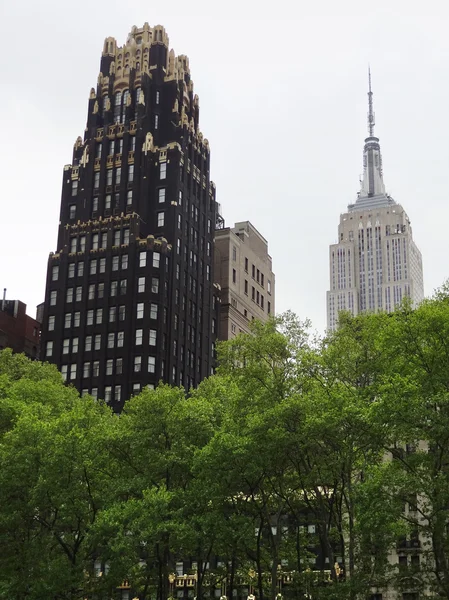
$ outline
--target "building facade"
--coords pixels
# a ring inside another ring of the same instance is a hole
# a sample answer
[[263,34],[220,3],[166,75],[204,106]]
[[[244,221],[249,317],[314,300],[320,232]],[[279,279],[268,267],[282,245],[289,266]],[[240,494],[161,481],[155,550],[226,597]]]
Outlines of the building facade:
[[218,330],[219,340],[226,340],[231,339],[240,332],[249,332],[249,324],[252,319],[267,320],[270,315],[274,315],[275,309],[275,278],[272,268],[272,260],[268,252],[268,242],[249,221],[235,223],[233,228],[224,228],[216,231],[215,240],[215,278],[221,289],[221,303]]
[[26,314],[26,304],[18,300],[7,300],[5,296],[0,303],[0,351],[6,348],[11,348],[14,352],[23,353],[28,357],[32,359],[40,359],[40,322]]
[[147,23],[141,28],[134,27],[122,47],[111,36],[104,41],[97,86],[90,91],[85,135],[75,141],[72,164],[64,166],[60,219],[56,252],[49,255],[42,338],[44,359],[55,363],[66,379],[81,391],[106,400],[119,412],[125,400],[145,386],[153,387],[162,381],[191,388],[213,371],[215,336],[212,332],[212,324],[218,310],[213,279],[214,250],[213,241],[217,215],[214,184],[210,179],[210,147],[199,128],[199,98],[194,93],[188,58],[169,49],[169,41],[163,26],[150,27]]
[[361,188],[355,203],[349,205],[347,212],[341,215],[338,230],[338,241],[330,246],[329,260],[330,266],[330,289],[327,293],[327,323],[329,331],[337,328],[339,311],[348,311],[354,315],[364,311],[376,312],[381,311],[392,312],[407,296],[415,306],[424,298],[422,256],[414,241],[410,221],[403,207],[395,202],[386,192],[383,180],[382,160],[378,138],[374,136],[374,115],[370,77],[368,122],[369,135],[365,140],[363,158],[364,170]]

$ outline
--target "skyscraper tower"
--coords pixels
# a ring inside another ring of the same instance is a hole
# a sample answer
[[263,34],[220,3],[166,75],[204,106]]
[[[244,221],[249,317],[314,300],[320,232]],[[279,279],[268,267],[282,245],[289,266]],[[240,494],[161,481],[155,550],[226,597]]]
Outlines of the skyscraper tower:
[[338,242],[330,246],[330,289],[327,293],[327,316],[328,330],[336,329],[339,311],[348,311],[355,315],[363,311],[392,311],[407,296],[415,305],[423,299],[423,275],[421,254],[413,239],[410,221],[404,209],[385,192],[379,138],[374,135],[375,117],[373,107],[373,95],[371,87],[371,75],[369,71],[368,112],[368,136],[365,140],[363,159],[364,172],[360,191],[354,204],[348,205],[348,211],[340,216],[338,232]]
[[213,280],[213,239],[217,215],[214,184],[210,180],[210,148],[199,128],[199,101],[193,90],[188,58],[169,49],[169,41],[163,26],[150,27],[146,22],[142,28],[133,27],[124,45],[120,47],[113,37],[107,38],[104,43],[96,89],[91,88],[84,140],[79,136],[75,143],[72,163],[64,167],[57,251],[49,256],[42,339],[43,359],[56,363],[65,378],[81,391],[107,400],[119,412],[125,400],[145,386],[154,387],[160,380],[189,388],[210,374],[213,367],[215,335],[212,331],[212,320],[217,318]]

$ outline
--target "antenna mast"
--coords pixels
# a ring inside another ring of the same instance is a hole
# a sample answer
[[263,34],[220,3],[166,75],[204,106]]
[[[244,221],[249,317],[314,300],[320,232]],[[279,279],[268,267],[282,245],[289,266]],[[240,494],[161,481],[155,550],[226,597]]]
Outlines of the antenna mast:
[[369,68],[369,83],[368,102],[369,106],[368,119],[368,130],[370,138],[374,136],[375,115],[373,109],[373,95],[371,87],[371,77],[370,66]]

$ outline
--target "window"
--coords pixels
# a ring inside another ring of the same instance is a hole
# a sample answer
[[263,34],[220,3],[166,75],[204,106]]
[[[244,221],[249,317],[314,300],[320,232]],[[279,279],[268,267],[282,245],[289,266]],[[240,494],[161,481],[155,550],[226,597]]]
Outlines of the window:
[[92,336],[86,336],[85,341],[85,351],[91,351],[92,349]]
[[92,275],[97,273],[97,259],[91,259],[89,266],[89,273]]
[[96,324],[101,324],[102,322],[102,308],[98,308],[96,311]]
[[158,268],[159,268],[160,264],[160,253],[158,252],[153,252],[153,267]]
[[117,296],[118,290],[118,281],[111,281],[111,283],[110,296],[113,297]]
[[112,395],[112,386],[105,386],[104,397],[105,402],[108,403],[111,401]]
[[160,227],[164,226],[164,212],[158,212],[157,217],[157,226]]
[[244,291],[247,296],[248,294],[248,282],[249,281],[245,280],[244,287]]
[[105,210],[110,210],[111,208],[111,194],[107,194],[105,197]]
[[208,219],[207,224],[207,233],[210,234],[211,232],[211,221],[212,220]]
[[72,353],[74,353],[78,352],[79,343],[79,339],[80,338],[76,337],[72,339]]
[[113,359],[108,359],[106,362],[106,375],[112,375],[113,373]]
[[84,362],[83,365],[83,377],[86,378],[90,377],[90,369],[91,365],[90,362]]
[[92,376],[94,377],[98,377],[99,375],[99,361],[94,361],[92,364]]
[[271,281],[269,280],[267,280],[267,290],[270,295],[271,293]]
[[75,263],[69,263],[68,268],[68,276],[69,278],[73,278],[75,275]]
[[119,321],[124,321],[126,316],[126,308],[124,305],[120,305],[122,306],[119,306]]
[[232,323],[231,326],[231,330],[232,334],[234,334],[235,336],[236,332],[236,325]]
[[61,374],[64,382],[65,381],[67,380],[68,365],[62,365],[61,368]]
[[108,333],[107,348],[114,348],[115,344],[115,333]]
[[180,213],[178,216],[177,223],[178,229],[182,229],[182,216]]
[[59,276],[59,266],[53,266],[52,269],[52,281],[57,281]]
[[264,275],[262,272],[260,275],[260,283],[263,288],[264,286]]
[[80,262],[79,264],[78,262],[78,277],[82,277],[84,273],[84,262]]
[[100,172],[98,171],[97,170],[94,174],[94,189],[98,189],[99,188],[100,180]]
[[104,283],[100,283],[98,284],[98,288],[97,297],[99,298],[103,298],[104,296]]
[[234,268],[232,271],[232,279],[233,283],[236,283],[236,271]]
[[177,254],[180,255],[181,253],[181,240],[179,239],[177,239]]
[[206,265],[206,279],[209,280],[210,280],[210,266],[208,265]]
[[119,246],[120,244],[120,240],[121,234],[120,230],[116,230],[115,232],[114,230],[113,245],[115,246]]
[[156,344],[157,334],[156,330],[150,329],[149,334],[149,345],[151,346],[155,346]]
[[105,258],[101,258],[99,261],[99,273],[105,273],[106,267],[106,260]]
[[91,300],[95,298],[95,284],[90,284],[88,290],[88,299]]
[[94,336],[94,350],[100,350],[101,348],[101,335],[98,334]]
[[150,306],[150,318],[153,319],[157,319],[158,311],[158,305],[153,303],[151,303]]
[[120,295],[125,295],[127,290],[127,281],[128,280],[124,279],[120,281]]
[[70,365],[70,379],[72,379],[72,380],[76,378],[77,367],[76,363],[74,363]]
[[124,333],[125,332],[121,331],[117,333],[117,347],[123,347],[124,341]]
[[260,305],[263,310],[264,308],[264,297],[261,293],[260,300]]
[[159,203],[163,203],[165,202],[166,194],[166,189],[164,188],[159,188],[158,193],[158,201]]
[[155,371],[155,357],[151,356],[149,356],[148,359],[148,372],[150,373],[154,373]]
[[159,104],[160,102],[160,93],[157,89],[156,94],[156,104]]
[[55,316],[49,316],[48,321],[48,331],[52,331],[54,330],[55,322]]
[[82,299],[82,286],[77,286],[75,290],[75,300],[76,302],[80,302]]
[[128,170],[128,182],[133,182],[134,176],[134,165],[129,165]]
[[128,255],[126,254],[121,256],[121,268],[122,270],[126,270],[128,267]]
[[77,239],[76,237],[72,237],[70,240],[70,253],[76,253],[77,249]]
[[260,280],[260,272],[258,268],[257,270],[257,277],[256,277],[258,284]]
[[159,117],[159,115],[155,114],[154,119],[154,128],[157,129],[158,129]]
[[73,288],[68,288],[66,292],[66,302],[68,303],[72,303],[73,301]]
[[99,245],[99,235],[100,234],[96,233],[92,235],[92,249],[98,249]]
[[109,308],[109,312],[108,321],[111,323],[115,322],[116,318],[117,307],[116,306],[112,306],[110,307]]
[[255,277],[255,266],[253,263],[252,268],[252,276],[254,280]]
[[76,196],[78,192],[78,180],[74,180],[73,182],[72,180],[72,185],[71,194],[72,196]]
[[79,327],[80,325],[80,312],[78,311],[74,313],[74,316],[73,327]]
[[69,219],[73,220],[74,219],[76,218],[76,205],[72,204],[73,205],[69,205]]
[[139,277],[138,280],[138,293],[142,293],[145,292],[145,277]]
[[119,267],[119,257],[117,256],[113,256],[112,259],[112,271],[118,271]]
[[122,374],[123,370],[123,359],[121,358],[117,358],[116,361],[116,374]]
[[138,303],[137,305],[136,318],[139,319],[143,318],[144,316],[144,303]]
[[237,257],[237,250],[235,246],[233,246],[232,251],[232,258],[234,262],[236,261]]
[[142,357],[140,356],[135,356],[134,359],[134,372],[139,372],[141,371]]
[[132,203],[132,190],[128,190],[127,193],[127,200],[126,202],[127,206],[131,205]]
[[183,197],[183,193],[182,190],[179,190],[178,195],[178,202],[179,206],[182,206]]
[[50,305],[55,306],[57,302],[57,291],[51,291],[50,296]]
[[86,237],[84,234],[82,237],[81,235],[79,239],[80,251],[83,252],[84,252],[86,247]]
[[116,385],[114,388],[114,397],[116,402],[120,401],[121,399],[121,387],[120,385]]
[[146,258],[147,254],[146,251],[144,251],[139,253],[139,267],[145,267],[146,265]]
[[134,383],[133,386],[133,394],[138,394],[140,392],[141,388],[141,387],[140,383]]
[[135,336],[135,344],[138,345],[142,345],[143,341],[143,329],[136,329]]
[[53,353],[53,346],[54,342],[52,341],[48,341],[46,344],[46,357],[51,357]]
[[157,277],[153,277],[152,279],[151,292],[157,294],[159,291],[159,280]]
[[94,311],[92,310],[88,310],[87,312],[86,325],[93,325],[93,319]]
[[255,301],[255,289],[253,285],[252,288],[252,300]]
[[92,388],[91,395],[96,401],[98,397],[98,388]]
[[112,169],[109,169],[107,170],[106,185],[110,186],[112,185],[112,181],[113,173]]
[[165,162],[160,164],[160,178],[161,180],[166,179],[167,165]]

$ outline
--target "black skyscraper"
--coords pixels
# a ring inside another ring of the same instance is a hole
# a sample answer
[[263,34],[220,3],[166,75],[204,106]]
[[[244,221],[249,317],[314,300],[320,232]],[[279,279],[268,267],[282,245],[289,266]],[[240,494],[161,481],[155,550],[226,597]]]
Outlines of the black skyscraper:
[[213,240],[216,217],[215,187],[210,181],[210,155],[208,142],[200,133],[198,97],[194,93],[187,57],[169,52],[168,38],[162,26],[133,28],[125,45],[119,48],[112,37],[105,40],[96,92],[91,89],[84,140],[78,138],[74,147],[72,164],[64,167],[57,251],[49,257],[42,338],[43,359],[56,363],[65,377],[79,389],[109,401],[115,410],[120,410],[125,400],[145,386],[156,386],[159,380],[188,387],[197,385],[213,369],[215,302],[213,279]]

